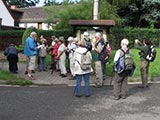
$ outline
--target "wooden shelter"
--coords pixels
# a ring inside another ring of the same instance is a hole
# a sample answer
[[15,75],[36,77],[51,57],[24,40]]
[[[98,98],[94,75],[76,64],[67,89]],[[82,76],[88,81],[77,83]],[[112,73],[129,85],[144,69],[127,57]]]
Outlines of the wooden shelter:
[[81,37],[84,31],[88,31],[90,34],[91,40],[95,32],[99,32],[103,33],[103,36],[106,40],[107,38],[107,33],[109,33],[109,28],[113,26],[115,26],[115,21],[113,20],[70,20],[69,23],[73,28],[77,37],[80,39],[81,39]]

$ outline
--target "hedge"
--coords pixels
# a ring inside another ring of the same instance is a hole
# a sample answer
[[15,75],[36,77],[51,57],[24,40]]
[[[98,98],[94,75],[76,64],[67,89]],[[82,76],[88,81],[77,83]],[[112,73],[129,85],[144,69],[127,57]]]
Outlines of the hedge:
[[145,39],[150,40],[151,40],[151,41],[154,45],[158,47],[160,44],[160,31],[159,29],[155,29],[141,28],[119,28],[115,27],[110,29],[110,35],[109,33],[108,38],[110,41],[111,46],[115,49],[119,48],[120,44],[120,42],[123,38],[127,38],[130,42],[130,47],[133,47],[134,45],[134,40],[137,39],[141,40],[141,41]]
[[[111,45],[113,49],[115,49],[119,48],[120,44],[120,42],[123,38],[127,38],[130,42],[130,47],[133,47],[134,43],[134,40],[137,39],[142,40],[147,39],[151,40],[154,45],[158,47],[159,45],[160,47],[160,30],[158,29],[139,28],[134,28],[128,27],[130,28],[125,27],[125,28],[112,27],[109,32],[108,38],[110,41],[110,45]],[[3,31],[0,31],[0,42],[1,50],[8,46],[11,42],[13,42],[17,45],[23,44],[22,43],[22,36],[25,30],[7,30]],[[37,38],[39,38],[40,35],[42,35],[47,39],[49,44],[51,43],[50,37],[53,35],[57,36],[55,37],[63,36],[67,40],[68,37],[71,36],[75,36],[74,32],[71,30],[61,30],[57,31],[51,30],[37,30],[37,34],[38,34]]]
[[[10,43],[14,43],[17,46],[23,47],[20,45],[23,43],[22,40],[23,32],[24,34],[25,30],[6,30],[4,31],[0,30],[0,50],[4,50],[5,48],[9,46]],[[51,43],[50,37],[53,35],[57,36],[55,37],[63,36],[65,36],[63,37],[67,40],[68,37],[72,35],[73,35],[73,31],[71,30],[61,30],[57,31],[49,30],[37,30],[37,36],[38,34],[37,38],[39,41],[39,36],[42,35],[47,39],[49,44]]]

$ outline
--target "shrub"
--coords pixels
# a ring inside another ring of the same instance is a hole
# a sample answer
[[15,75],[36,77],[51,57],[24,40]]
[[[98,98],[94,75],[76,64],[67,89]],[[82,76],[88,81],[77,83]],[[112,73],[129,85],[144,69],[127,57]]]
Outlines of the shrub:
[[123,38],[127,38],[130,42],[130,47],[131,49],[134,45],[134,40],[137,39],[142,40],[147,39],[151,40],[154,45],[158,46],[160,42],[159,37],[160,30],[159,29],[155,29],[141,28],[133,28],[129,27],[128,29],[128,27],[124,28],[119,28],[115,27],[110,29],[110,34],[108,36],[109,40],[111,40],[110,43],[112,47],[112,48],[116,49],[119,48],[120,42]]

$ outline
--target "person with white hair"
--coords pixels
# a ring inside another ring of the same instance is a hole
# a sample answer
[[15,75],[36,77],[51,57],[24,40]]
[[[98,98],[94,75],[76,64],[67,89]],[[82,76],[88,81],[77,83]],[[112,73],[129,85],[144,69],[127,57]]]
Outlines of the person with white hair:
[[74,66],[74,52],[77,46],[76,45],[74,42],[74,38],[73,37],[69,37],[68,40],[67,51],[69,54],[68,59],[69,57],[69,66],[71,74],[71,78],[68,79],[70,80],[75,80]]
[[[125,99],[127,96],[127,92],[128,76],[128,72],[127,74],[125,70],[124,72],[123,72],[120,74],[119,74],[115,72],[114,81],[114,86],[113,84],[114,88],[114,91],[113,89],[114,94],[114,98],[112,99],[119,100],[120,98]],[[116,63],[119,59],[119,58],[123,56],[125,52],[126,53],[130,51],[129,50],[128,46],[129,42],[128,39],[125,38],[121,40],[121,49],[119,49],[117,50],[115,55],[114,58],[114,63]]]
[[27,67],[27,77],[28,75],[29,79],[34,80],[35,80],[35,79],[31,73],[33,72],[31,71],[35,69],[36,58],[38,49],[37,50],[36,41],[35,43],[37,34],[36,32],[31,32],[30,36],[26,39],[24,49],[24,55],[27,56],[28,60],[27,65],[26,69]]
[[95,66],[96,78],[96,87],[102,87],[103,83],[103,80],[106,79],[102,76],[105,76],[106,72],[105,74],[106,69],[105,71],[106,67],[106,63],[105,58],[107,57],[105,49],[105,42],[102,38],[102,37],[101,33],[97,32],[95,35],[95,39],[96,41],[94,47],[94,52],[95,50],[94,55]]

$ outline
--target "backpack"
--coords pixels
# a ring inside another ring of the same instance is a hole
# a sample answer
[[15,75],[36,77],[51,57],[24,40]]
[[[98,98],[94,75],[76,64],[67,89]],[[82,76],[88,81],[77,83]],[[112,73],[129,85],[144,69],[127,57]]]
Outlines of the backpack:
[[[89,54],[88,54],[88,52],[85,52],[85,53],[79,53],[79,54],[81,54],[81,60],[79,61],[77,60],[78,64],[79,64],[82,70],[86,71],[85,70],[90,70],[91,69],[92,60]],[[78,53],[78,52],[77,52]]]
[[119,49],[124,53],[123,56],[122,55],[114,65],[114,70],[119,74],[120,74],[125,71],[129,71],[131,73],[132,71],[132,75],[134,71],[133,71],[135,68],[135,64],[133,60],[133,59],[129,53],[129,51],[128,51],[125,53],[123,49]]
[[156,50],[154,46],[152,44],[149,48],[148,55],[147,53],[146,60],[148,60],[149,62],[153,62],[155,60],[157,51]]
[[106,55],[109,57],[111,54],[111,48],[108,42],[106,42],[105,45]]
[[104,39],[101,39],[97,44],[96,42],[96,47],[99,43],[100,42],[103,47],[104,45],[103,49],[99,55],[101,61],[105,63],[108,63],[109,61],[109,57],[111,53],[111,46],[110,48],[109,43],[104,41]]

